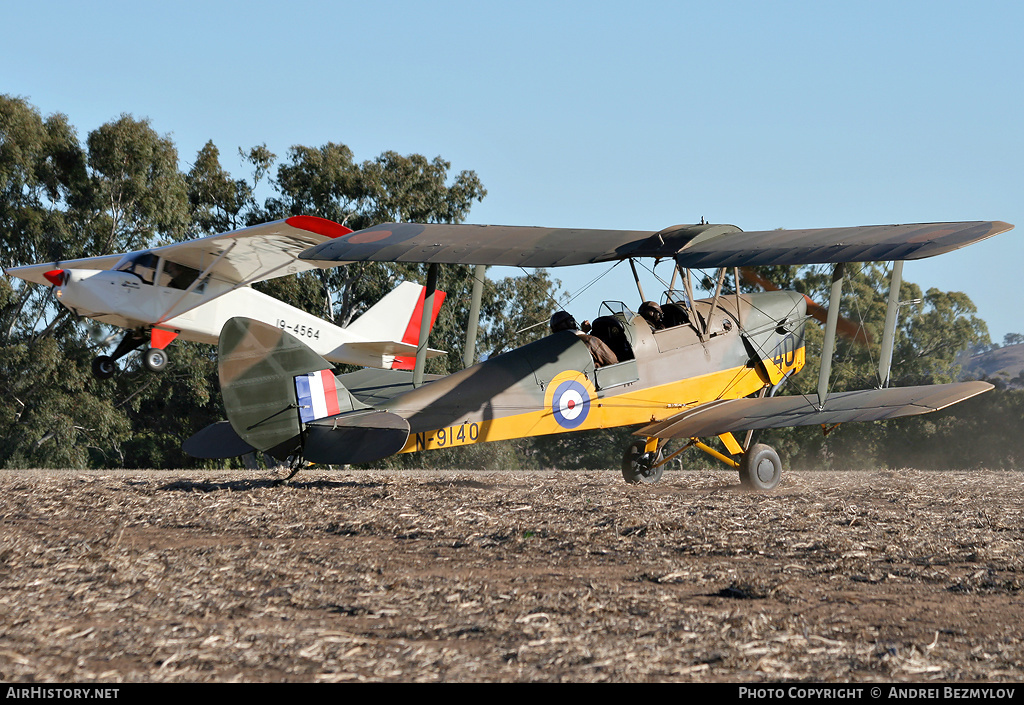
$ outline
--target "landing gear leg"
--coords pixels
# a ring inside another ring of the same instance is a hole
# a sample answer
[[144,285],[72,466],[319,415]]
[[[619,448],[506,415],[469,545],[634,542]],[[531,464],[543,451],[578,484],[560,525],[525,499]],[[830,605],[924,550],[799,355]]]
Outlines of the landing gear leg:
[[[780,483],[782,467],[778,453],[768,445],[757,443],[750,445],[751,434],[748,434],[745,449],[729,432],[719,436],[731,456],[726,455],[696,439],[691,439],[691,444],[727,465],[738,470],[741,483],[745,488],[760,491],[768,491],[773,489]],[[739,457],[739,462],[733,459]]]
[[632,484],[649,484],[657,482],[661,479],[664,468],[662,451],[656,439],[654,439],[653,449],[649,448],[651,444],[647,441],[640,439],[630,444],[624,454],[622,464],[622,473],[626,482]]
[[149,339],[150,345],[144,353],[142,359],[146,368],[153,372],[159,372],[166,368],[169,356],[164,348],[179,334],[175,331],[170,331],[154,328],[150,331],[133,330],[126,333],[111,356],[103,355],[96,357],[92,364],[92,372],[95,378],[103,380],[111,378],[116,371],[115,362],[129,353],[145,344]]
[[158,328],[153,328],[150,332],[150,346],[145,352],[143,356],[143,363],[151,372],[159,372],[165,369],[168,362],[169,356],[165,349],[167,345],[177,337],[178,333],[174,331],[170,331]]
[[[278,485],[287,483],[298,474],[301,469],[310,464],[305,462],[300,452],[293,456],[288,457],[284,463],[279,463],[277,467],[287,464],[289,471],[286,477],[275,480],[274,483]],[[268,461],[268,467],[270,467],[270,462],[265,453],[265,457]]]
[[137,331],[129,331],[122,339],[111,356],[103,355],[96,357],[92,364],[92,372],[94,377],[101,380],[109,379],[116,371],[115,361],[144,344],[145,336]]

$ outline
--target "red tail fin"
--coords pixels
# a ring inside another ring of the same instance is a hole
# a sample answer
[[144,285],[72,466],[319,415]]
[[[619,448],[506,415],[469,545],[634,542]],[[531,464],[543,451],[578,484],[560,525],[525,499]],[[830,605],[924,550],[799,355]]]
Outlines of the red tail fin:
[[[425,289],[421,289],[417,304],[413,312],[401,341],[407,344],[418,345],[425,297]],[[415,357],[396,356],[391,369],[413,370],[415,364]],[[433,301],[433,308],[430,323],[431,330],[435,323],[446,294],[442,291],[436,291]]]

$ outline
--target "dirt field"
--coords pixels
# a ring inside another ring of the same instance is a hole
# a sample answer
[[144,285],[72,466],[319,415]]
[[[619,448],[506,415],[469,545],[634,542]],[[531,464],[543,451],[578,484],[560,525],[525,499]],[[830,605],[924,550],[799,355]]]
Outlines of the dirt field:
[[745,494],[731,472],[668,472],[657,486],[626,486],[614,472],[507,473],[331,472],[302,472],[290,486],[275,486],[266,474],[19,472],[0,472],[0,679],[6,682],[255,681],[1024,681],[1024,473],[789,473],[773,494]]

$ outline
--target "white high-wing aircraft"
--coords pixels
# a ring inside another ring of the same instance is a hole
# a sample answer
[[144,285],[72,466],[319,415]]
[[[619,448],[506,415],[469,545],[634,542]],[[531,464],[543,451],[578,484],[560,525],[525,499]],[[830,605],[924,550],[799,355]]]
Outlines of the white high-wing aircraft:
[[[150,371],[161,371],[168,362],[167,345],[178,336],[185,340],[216,344],[224,322],[236,316],[247,316],[281,328],[296,336],[329,361],[368,367],[412,369],[408,358],[416,356],[425,288],[404,281],[344,329],[250,288],[254,282],[337,264],[299,261],[298,254],[311,247],[352,232],[348,227],[313,216],[297,216],[244,229],[136,252],[8,268],[5,274],[54,288],[58,301],[73,313],[128,330],[112,355],[97,356],[91,370],[98,379],[110,378],[116,370],[115,361],[144,344],[143,362]],[[435,321],[444,296],[435,296],[430,326]],[[428,358],[446,353],[436,350],[428,350]]]

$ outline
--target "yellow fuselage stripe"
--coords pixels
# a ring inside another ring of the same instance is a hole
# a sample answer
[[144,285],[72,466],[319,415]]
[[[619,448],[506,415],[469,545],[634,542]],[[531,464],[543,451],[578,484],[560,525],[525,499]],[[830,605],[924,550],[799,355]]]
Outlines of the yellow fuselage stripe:
[[[446,448],[485,442],[575,431],[645,424],[666,419],[682,411],[715,400],[747,397],[768,383],[759,367],[741,366],[652,387],[605,396],[592,395],[589,412],[585,420],[573,429],[558,424],[549,402],[543,408],[499,418],[475,421],[467,420],[457,425],[411,434],[401,453]],[[783,372],[798,371],[805,365],[805,349],[802,345],[795,352],[792,364],[785,366]]]

